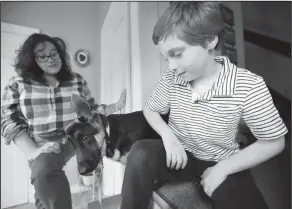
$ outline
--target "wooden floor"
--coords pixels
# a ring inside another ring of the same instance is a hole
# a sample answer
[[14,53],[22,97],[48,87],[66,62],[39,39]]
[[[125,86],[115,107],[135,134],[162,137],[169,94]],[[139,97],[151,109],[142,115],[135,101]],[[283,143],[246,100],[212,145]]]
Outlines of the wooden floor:
[[[90,192],[85,192],[80,195],[78,194],[73,194],[72,197],[73,205],[73,209],[99,209],[102,208],[97,205],[99,205],[95,200],[95,203],[92,199],[92,193]],[[103,203],[103,208],[106,209],[117,209],[119,208],[120,198],[114,197],[115,196],[108,198],[106,198],[104,199],[102,203]],[[35,205],[30,203],[31,204],[25,204],[13,207],[5,208],[3,209],[36,209]],[[154,203],[154,205],[150,208],[155,209],[160,209],[160,207]]]
[[36,209],[35,205],[33,204],[21,204],[23,205],[13,206],[15,207],[3,208],[6,209]]
[[[72,194],[72,197],[73,209],[87,209],[88,202],[89,203],[93,201],[92,194],[92,192],[90,191],[86,191],[88,192],[83,192],[80,194]],[[5,209],[36,209],[35,205],[32,203],[26,203],[28,204],[24,204],[12,207],[6,208],[2,208]]]

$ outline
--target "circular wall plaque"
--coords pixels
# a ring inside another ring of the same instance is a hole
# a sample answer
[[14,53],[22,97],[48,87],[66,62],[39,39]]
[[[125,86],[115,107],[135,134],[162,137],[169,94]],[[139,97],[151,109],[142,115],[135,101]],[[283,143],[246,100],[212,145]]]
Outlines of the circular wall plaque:
[[81,67],[85,67],[89,65],[88,64],[90,63],[90,58],[89,54],[86,50],[82,49],[80,49],[76,51],[74,58],[77,65]]

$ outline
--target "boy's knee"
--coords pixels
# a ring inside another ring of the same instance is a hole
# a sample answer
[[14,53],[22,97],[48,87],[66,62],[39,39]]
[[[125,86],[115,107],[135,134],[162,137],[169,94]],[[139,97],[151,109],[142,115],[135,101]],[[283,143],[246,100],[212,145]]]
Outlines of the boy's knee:
[[130,153],[128,157],[128,161],[127,165],[131,165],[137,167],[144,166],[145,164],[146,163],[150,161],[151,162],[155,161],[157,157],[157,154],[154,148],[157,144],[156,140],[143,140],[136,142],[131,149]]
[[129,160],[136,162],[139,161],[139,163],[140,163],[148,159],[149,151],[148,153],[147,147],[145,141],[142,140],[135,143],[131,149],[128,159],[128,164],[129,162]]

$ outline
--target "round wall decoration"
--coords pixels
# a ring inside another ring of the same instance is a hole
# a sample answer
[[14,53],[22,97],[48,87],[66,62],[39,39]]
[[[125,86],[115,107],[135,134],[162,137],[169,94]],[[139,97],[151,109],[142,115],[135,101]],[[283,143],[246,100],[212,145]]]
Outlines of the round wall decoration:
[[77,65],[81,67],[85,67],[89,65],[88,64],[90,63],[90,58],[89,54],[86,50],[82,49],[80,49],[76,51],[74,58]]

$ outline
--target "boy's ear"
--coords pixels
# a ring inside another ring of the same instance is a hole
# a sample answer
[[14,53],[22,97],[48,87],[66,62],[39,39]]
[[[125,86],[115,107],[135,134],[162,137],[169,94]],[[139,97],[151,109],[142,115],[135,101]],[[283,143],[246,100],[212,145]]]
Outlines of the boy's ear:
[[215,35],[217,36],[213,36],[215,37],[211,39],[207,39],[207,48],[208,50],[212,49],[216,49],[215,48],[219,40],[218,35]]

